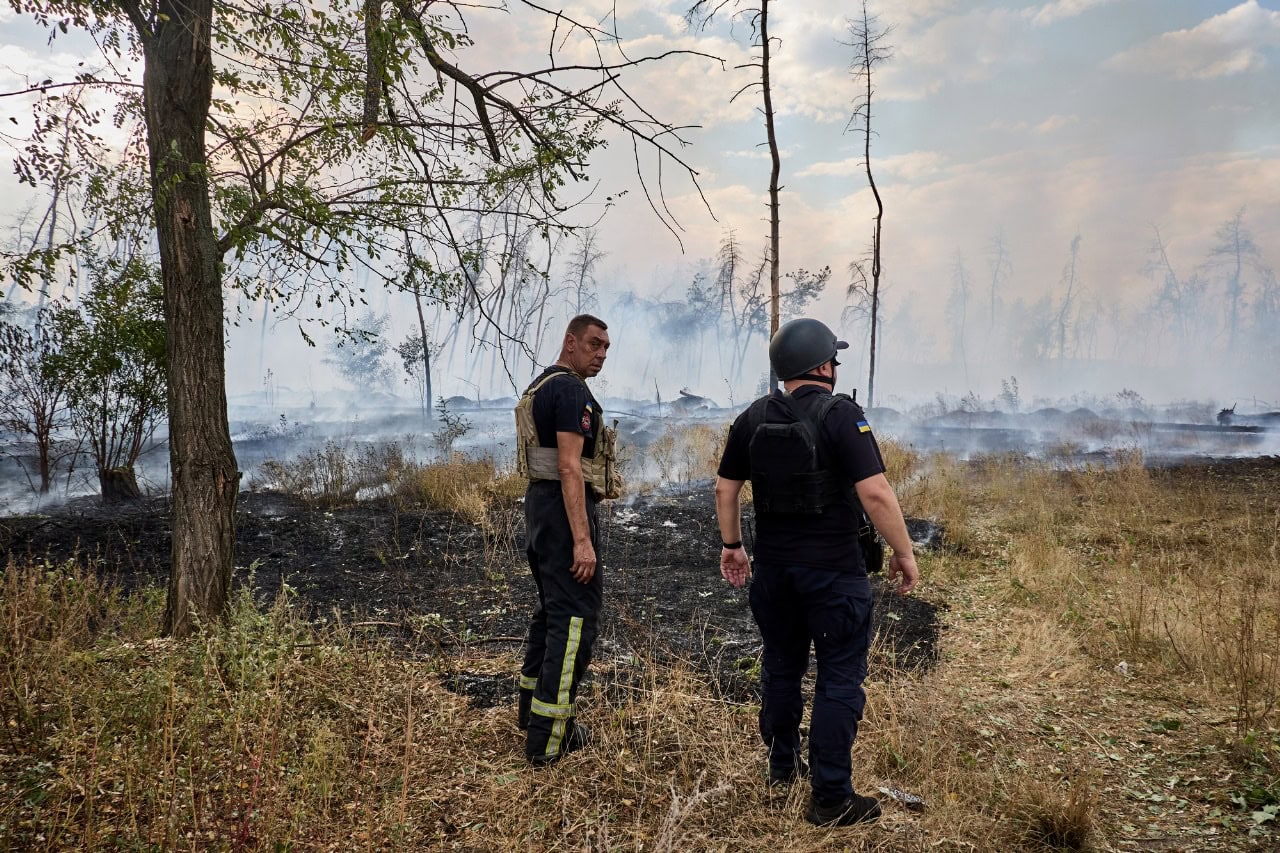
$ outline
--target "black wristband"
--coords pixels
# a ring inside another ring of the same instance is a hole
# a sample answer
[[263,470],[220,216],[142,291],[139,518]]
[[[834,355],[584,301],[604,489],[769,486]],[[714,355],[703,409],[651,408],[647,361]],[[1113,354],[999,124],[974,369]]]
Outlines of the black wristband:
[[723,548],[731,550],[739,549],[743,547],[743,542],[739,541],[731,543],[721,541]]

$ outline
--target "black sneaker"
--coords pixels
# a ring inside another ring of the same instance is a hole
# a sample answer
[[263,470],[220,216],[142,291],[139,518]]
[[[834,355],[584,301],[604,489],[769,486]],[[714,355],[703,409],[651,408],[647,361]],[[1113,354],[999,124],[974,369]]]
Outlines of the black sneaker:
[[795,765],[789,768],[770,767],[768,779],[768,786],[772,788],[791,784],[809,776],[809,770],[807,764],[801,759],[797,759]]
[[878,800],[874,797],[855,794],[842,803],[830,806],[821,806],[816,799],[812,800],[806,818],[810,823],[821,826],[831,825],[847,826],[876,820],[882,813]]
[[528,760],[536,767],[547,766],[554,763],[570,753],[589,745],[591,739],[589,730],[585,725],[571,723],[565,736],[561,743],[560,750],[554,754],[547,754],[529,755]]

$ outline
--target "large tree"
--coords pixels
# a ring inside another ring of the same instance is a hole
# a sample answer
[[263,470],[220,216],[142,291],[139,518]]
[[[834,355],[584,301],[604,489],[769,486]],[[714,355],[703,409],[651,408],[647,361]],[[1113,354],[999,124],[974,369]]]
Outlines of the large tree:
[[[626,69],[660,57],[625,55],[610,24],[583,24],[531,2],[492,6],[401,0],[334,0],[320,5],[298,0],[9,0],[55,35],[73,28],[91,33],[112,73],[84,72],[69,81],[33,81],[38,117],[57,113],[50,91],[114,87],[118,99],[112,116],[124,127],[137,117],[138,158],[121,160],[121,175],[145,168],[147,192],[107,191],[107,181],[96,187],[108,218],[152,222],[162,270],[167,349],[173,540],[166,630],[179,635],[223,613],[233,565],[235,503],[240,479],[226,421],[223,285],[278,301],[285,311],[364,298],[350,283],[356,266],[385,281],[401,281],[410,267],[437,288],[433,298],[452,302],[475,284],[479,254],[461,238],[457,216],[515,207],[534,228],[559,224],[592,152],[604,144],[606,129],[618,129],[694,176],[672,149],[680,130],[655,118],[622,83]],[[543,23],[547,38],[547,67],[465,70],[467,62],[491,64],[472,42],[479,15],[521,16],[514,31],[529,33]],[[132,62],[141,64],[141,91],[127,69]],[[559,50],[592,60],[557,58]],[[19,173],[32,156],[19,153]]]

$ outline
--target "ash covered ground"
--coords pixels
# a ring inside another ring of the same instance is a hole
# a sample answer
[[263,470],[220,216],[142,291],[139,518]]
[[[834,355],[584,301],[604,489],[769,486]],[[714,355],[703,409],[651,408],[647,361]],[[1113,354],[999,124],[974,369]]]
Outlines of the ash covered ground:
[[[287,584],[298,608],[315,621],[340,620],[385,639],[408,655],[479,645],[518,652],[536,593],[524,559],[523,509],[519,502],[493,511],[483,526],[449,513],[401,509],[391,500],[368,501],[329,510],[311,507],[295,496],[269,492],[244,492],[238,504],[236,585],[249,585],[260,605],[267,606]],[[627,504],[603,504],[600,515],[606,599],[596,660],[682,659],[714,680],[728,698],[750,702],[757,694],[759,638],[750,614],[746,589],[734,590],[718,574],[718,534],[709,484],[685,493],[640,497]],[[94,497],[72,500],[46,514],[0,517],[0,545],[12,558],[31,558],[57,564],[72,558],[95,567],[124,589],[166,585],[170,544],[168,499],[151,498],[128,507],[103,507]],[[880,581],[875,619],[883,655],[891,655],[899,668],[928,667],[936,658],[938,643],[937,605],[919,596],[897,597]],[[515,678],[453,671],[444,683],[481,707],[514,700]],[[920,538],[940,539],[924,522],[913,522]]]

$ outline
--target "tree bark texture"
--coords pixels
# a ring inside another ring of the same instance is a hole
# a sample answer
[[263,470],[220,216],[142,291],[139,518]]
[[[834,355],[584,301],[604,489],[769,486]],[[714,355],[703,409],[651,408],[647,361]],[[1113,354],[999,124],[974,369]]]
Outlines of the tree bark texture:
[[172,560],[164,630],[178,637],[223,616],[234,562],[234,519],[239,477],[226,415],[223,307],[220,258],[210,210],[205,137],[213,80],[210,44],[213,0],[159,0],[154,32],[145,37],[144,95],[157,235],[161,258],[167,340],[167,368],[172,484]]

